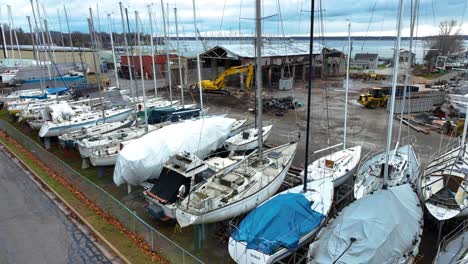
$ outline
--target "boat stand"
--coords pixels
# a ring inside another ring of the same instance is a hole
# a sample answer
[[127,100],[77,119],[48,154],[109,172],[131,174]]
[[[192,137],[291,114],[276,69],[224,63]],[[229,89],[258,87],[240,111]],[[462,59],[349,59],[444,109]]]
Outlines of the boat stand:
[[101,166],[97,166],[99,167],[96,167],[97,172],[97,176],[98,178],[102,178],[104,176],[105,172],[105,168]]
[[86,169],[90,168],[90,162],[88,158],[86,158],[82,157],[82,169]]
[[43,138],[44,142],[44,146],[46,150],[50,150],[51,146],[51,142],[50,137],[45,137]]

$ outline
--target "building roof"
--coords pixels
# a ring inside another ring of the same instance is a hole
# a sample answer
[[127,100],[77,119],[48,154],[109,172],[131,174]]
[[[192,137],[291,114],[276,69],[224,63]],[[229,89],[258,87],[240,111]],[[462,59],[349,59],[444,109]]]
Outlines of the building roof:
[[[238,59],[241,58],[255,58],[255,45],[253,44],[243,43],[245,44],[228,44],[216,46],[200,55],[202,57],[214,57]],[[310,46],[308,43],[278,43],[270,44],[264,43],[262,49],[262,57],[271,57],[294,56],[308,55]],[[314,43],[313,54],[320,54],[325,47],[318,43]]]
[[374,53],[357,53],[356,52],[354,60],[355,59],[356,60],[363,60],[376,59],[374,60],[378,59],[378,54]]

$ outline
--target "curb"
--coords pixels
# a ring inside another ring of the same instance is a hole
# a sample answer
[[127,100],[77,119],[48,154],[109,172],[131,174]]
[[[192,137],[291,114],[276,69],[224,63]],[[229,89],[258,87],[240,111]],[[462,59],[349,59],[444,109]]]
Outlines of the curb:
[[[106,257],[110,261],[114,263],[124,263],[131,264],[131,262],[117,249],[98,231],[79,213],[61,196],[46,182],[20,158],[7,146],[0,142],[0,150],[4,151],[7,150],[9,155],[13,156],[20,164],[16,164],[22,166],[31,174],[33,182],[38,185],[38,186],[46,195],[59,209],[68,218],[75,224],[87,236]],[[105,248],[97,242],[93,235],[103,242],[105,246],[113,252],[117,256],[119,260],[118,260]],[[78,218],[81,223],[77,223],[70,215],[70,212],[74,214]],[[89,230],[82,230],[83,225]],[[56,197],[58,201],[54,200]],[[42,187],[45,186],[46,188]],[[68,212],[66,210],[70,211]]]

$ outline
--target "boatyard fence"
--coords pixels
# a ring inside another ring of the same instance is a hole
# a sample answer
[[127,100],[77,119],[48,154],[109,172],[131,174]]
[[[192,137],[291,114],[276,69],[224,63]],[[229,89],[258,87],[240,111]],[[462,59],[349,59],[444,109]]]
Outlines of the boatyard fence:
[[65,179],[70,184],[82,192],[85,196],[96,204],[101,209],[110,214],[118,220],[129,230],[137,234],[147,242],[153,251],[167,259],[172,263],[204,263],[202,261],[179,245],[151,226],[142,219],[133,211],[127,207],[121,202],[106,191],[76,171],[54,155],[46,150],[39,144],[21,132],[4,120],[0,120],[0,130],[2,130],[27,149],[34,154],[35,157],[43,163],[50,169]]

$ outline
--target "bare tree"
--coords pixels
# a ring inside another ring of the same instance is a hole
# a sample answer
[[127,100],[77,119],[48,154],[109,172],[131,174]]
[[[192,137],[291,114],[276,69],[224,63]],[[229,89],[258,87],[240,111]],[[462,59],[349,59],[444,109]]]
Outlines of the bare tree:
[[439,31],[438,35],[428,39],[427,45],[430,49],[426,55],[424,59],[428,62],[432,62],[437,56],[446,55],[452,54],[463,50],[463,37],[461,34],[461,24],[454,20],[440,22],[439,27]]

